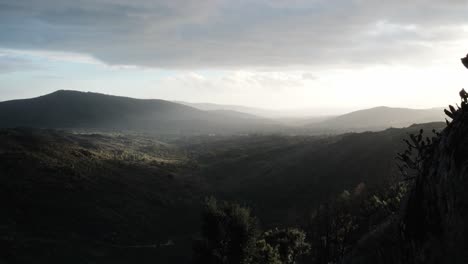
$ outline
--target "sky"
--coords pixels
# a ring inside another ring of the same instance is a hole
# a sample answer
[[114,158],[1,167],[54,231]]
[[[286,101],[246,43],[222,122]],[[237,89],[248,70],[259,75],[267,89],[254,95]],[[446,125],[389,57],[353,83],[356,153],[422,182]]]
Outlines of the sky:
[[73,0],[0,0],[0,101],[44,95],[59,89],[89,91],[140,98],[155,98],[180,101],[243,105],[271,109],[313,109],[317,115],[384,105],[396,107],[425,108],[444,106],[458,101],[457,93],[468,81],[468,72],[459,61],[468,51],[468,1],[456,0],[334,0]]

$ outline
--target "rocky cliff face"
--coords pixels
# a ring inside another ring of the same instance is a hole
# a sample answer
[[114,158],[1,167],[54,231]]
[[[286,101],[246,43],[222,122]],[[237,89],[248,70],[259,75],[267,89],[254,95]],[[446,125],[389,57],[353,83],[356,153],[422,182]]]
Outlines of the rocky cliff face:
[[[425,144],[425,149],[421,159],[416,169],[416,175],[406,201],[403,205],[400,215],[388,220],[386,224],[379,227],[362,239],[344,263],[365,263],[412,264],[468,263],[468,99],[468,94],[463,90],[459,93],[462,98],[461,107],[450,107],[445,112],[452,120],[443,131],[428,144]],[[415,142],[408,141],[413,147]]]
[[463,90],[460,94],[462,98],[461,108],[450,107],[450,110],[446,110],[446,114],[454,120],[443,130],[433,147],[432,153],[424,162],[421,173],[417,176],[414,186],[408,198],[408,202],[402,217],[402,232],[404,240],[408,243],[408,256],[416,263],[468,263],[468,140],[468,110],[467,95]]

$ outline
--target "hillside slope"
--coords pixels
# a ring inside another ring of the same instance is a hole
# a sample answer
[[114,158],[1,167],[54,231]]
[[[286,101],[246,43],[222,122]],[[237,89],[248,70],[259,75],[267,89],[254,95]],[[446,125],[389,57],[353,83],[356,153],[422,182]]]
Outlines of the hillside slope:
[[372,186],[391,180],[395,172],[394,157],[407,133],[423,128],[429,130],[442,126],[438,123],[414,126],[406,129],[391,129],[381,132],[351,134],[329,137],[291,136],[212,136],[182,137],[165,143],[154,138],[132,135],[73,134],[57,130],[15,129],[0,130],[0,201],[4,216],[0,220],[0,245],[8,250],[0,252],[0,260],[9,263],[87,263],[182,263],[190,257],[191,237],[197,232],[199,208],[204,196],[213,195],[249,205],[265,226],[297,225],[318,205],[346,190],[351,190],[361,183]]
[[29,99],[0,102],[0,127],[16,127],[23,126],[45,128],[59,128],[124,130],[142,130],[160,133],[196,134],[201,133],[233,133],[268,130],[275,126],[272,122],[266,119],[254,118],[248,115],[235,114],[231,112],[227,113],[220,111],[204,111],[183,105],[157,99],[146,100],[100,94],[61,90],[41,97]]
[[382,130],[387,128],[394,127],[398,128],[402,127],[406,127],[416,123],[440,122],[444,120],[443,110],[439,108],[423,109],[394,108],[386,107],[376,107],[374,108],[366,109],[353,112],[329,119],[322,122],[308,125],[308,129],[320,129],[334,132],[353,131],[353,132]]
[[190,235],[198,221],[198,205],[203,197],[200,191],[200,184],[184,173],[192,168],[183,152],[173,146],[160,142],[143,138],[96,135],[77,135],[51,130],[9,129],[0,131],[0,204],[2,211],[0,222],[0,263],[135,263],[154,263],[155,259],[163,263],[179,263],[189,255],[179,256],[180,252],[190,251]]
[[404,145],[402,141],[409,133],[413,133],[422,128],[426,131],[443,128],[443,123],[429,123],[402,129],[390,129],[378,132],[354,133],[329,137],[294,137],[268,136],[229,138],[198,143],[193,139],[185,146],[200,166],[199,176],[205,178],[210,190],[218,196],[231,200],[243,200],[256,208],[262,219],[283,222],[285,216],[303,213],[344,190],[353,190],[360,182],[372,187],[394,179],[398,173],[394,158]]

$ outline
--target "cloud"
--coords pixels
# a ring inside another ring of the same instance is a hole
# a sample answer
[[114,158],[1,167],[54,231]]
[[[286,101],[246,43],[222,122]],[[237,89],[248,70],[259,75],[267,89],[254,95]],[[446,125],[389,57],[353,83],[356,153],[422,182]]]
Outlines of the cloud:
[[29,60],[4,54],[3,55],[0,51],[0,74],[12,73],[13,72],[26,71],[35,70],[39,68],[40,67]]
[[174,0],[170,1],[156,0],[79,0],[75,1],[33,0],[0,0],[0,47],[11,49],[37,50],[83,54],[112,65],[134,65],[147,67],[196,69],[201,68],[269,68],[305,66],[310,67],[355,66],[365,64],[410,63],[421,63],[433,60],[434,53],[439,52],[450,43],[466,41],[463,36],[468,8],[466,1],[456,0],[440,1],[436,0],[392,1],[368,0],[293,0],[289,1],[275,0]]
[[302,79],[305,80],[314,80],[318,79],[315,75],[309,72],[306,72],[302,74]]
[[103,63],[95,59],[91,56],[83,54],[68,52],[53,51],[35,50],[26,50],[4,49],[0,49],[0,56],[19,58],[23,60],[29,60],[31,61],[35,59],[45,59],[51,61],[58,61],[78,63],[97,64],[101,64]]
[[271,72],[243,71],[226,71],[218,73],[216,76],[206,76],[202,74],[194,72],[183,72],[162,79],[157,87],[169,87],[174,90],[183,91],[187,94],[193,95],[199,93],[211,94],[214,93],[221,95],[230,94],[252,94],[254,90],[257,95],[264,94],[270,94],[273,92],[287,92],[297,88],[304,87],[312,76],[310,73],[298,72]]
[[178,100],[196,102],[214,102],[226,104],[236,104],[274,108],[288,106],[288,99],[295,100],[306,89],[304,85],[309,84],[303,80],[303,72],[275,72],[239,71],[222,71],[213,73],[193,72],[181,71],[173,75],[156,80],[149,91],[150,97],[164,98],[170,100]]

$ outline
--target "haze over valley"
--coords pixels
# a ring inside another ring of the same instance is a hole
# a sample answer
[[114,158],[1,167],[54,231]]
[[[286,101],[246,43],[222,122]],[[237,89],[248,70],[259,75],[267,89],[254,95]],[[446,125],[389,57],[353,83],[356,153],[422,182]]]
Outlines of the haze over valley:
[[468,2],[461,0],[440,1],[314,0],[169,0],[62,0],[0,0],[0,241],[0,264],[108,263],[213,264],[466,264],[468,259],[468,92],[461,87],[468,83],[468,39]]
[[216,134],[278,133],[289,134],[310,134],[354,132],[383,130],[392,127],[401,127],[430,122],[442,122],[444,118],[443,108],[418,109],[379,107],[361,110],[335,116],[297,116],[291,115],[287,118],[283,116],[274,115],[274,111],[237,106],[209,104],[193,104],[172,102],[156,99],[136,99],[95,93],[61,90],[50,94],[34,98],[0,102],[0,127],[25,127],[48,128],[77,129],[90,129],[114,131],[138,131],[153,134],[179,134],[183,135]]

